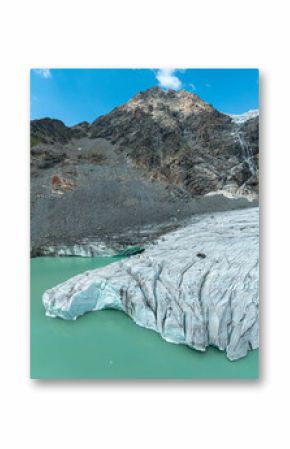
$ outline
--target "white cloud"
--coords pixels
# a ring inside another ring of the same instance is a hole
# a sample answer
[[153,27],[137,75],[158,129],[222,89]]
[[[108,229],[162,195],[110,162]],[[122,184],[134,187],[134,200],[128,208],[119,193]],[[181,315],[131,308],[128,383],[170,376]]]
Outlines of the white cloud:
[[46,79],[51,78],[52,76],[50,69],[35,69],[35,72],[38,74],[42,77]]
[[159,83],[159,86],[163,88],[170,89],[178,90],[182,87],[182,83],[179,78],[175,75],[176,69],[159,69],[156,74],[156,77]]
[[195,91],[196,90],[196,86],[192,83],[189,83],[189,86],[192,91]]

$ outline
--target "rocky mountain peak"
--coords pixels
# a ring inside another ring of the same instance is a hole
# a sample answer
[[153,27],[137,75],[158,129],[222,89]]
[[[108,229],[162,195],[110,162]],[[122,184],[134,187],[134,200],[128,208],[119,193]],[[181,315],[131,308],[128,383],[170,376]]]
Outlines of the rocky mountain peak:
[[176,91],[170,90],[165,91],[158,87],[153,87],[132,97],[128,102],[114,109],[109,113],[96,119],[91,125],[84,121],[69,129],[61,121],[48,119],[31,121],[32,146],[51,144],[55,147],[59,144],[63,145],[81,138],[93,140],[102,139],[112,146],[118,154],[123,154],[127,162],[142,171],[146,177],[173,185],[192,195],[203,195],[211,192],[228,190],[235,192],[240,189],[247,194],[258,193],[258,184],[259,118],[254,110],[246,115],[248,120],[236,119],[220,112],[193,93],[183,90]]
[[32,120],[30,124],[32,145],[33,146],[39,143],[50,143],[59,142],[63,144],[67,143],[71,139],[72,135],[71,129],[64,124],[61,120],[53,119],[46,117],[47,118]]
[[31,147],[41,144],[54,144],[59,143],[63,145],[68,143],[73,138],[80,139],[78,138],[85,137],[88,133],[89,127],[89,123],[85,121],[78,124],[72,127],[66,126],[61,120],[53,119],[46,117],[47,118],[32,120],[30,124],[31,136]]
[[154,87],[142,92],[141,92],[136,95],[127,103],[123,106],[123,110],[130,111],[138,109],[146,113],[151,113],[158,116],[162,113],[171,113],[175,115],[183,115],[183,117],[204,112],[213,112],[214,108],[196,95],[185,90],[176,91],[171,89],[165,91],[158,87]]
[[230,116],[220,112],[193,93],[183,90],[176,91],[170,90],[165,91],[156,86],[136,95],[125,104],[116,108],[108,114],[97,119],[90,127],[90,138],[104,138],[114,145],[116,149],[126,155],[133,165],[142,169],[151,177],[174,185],[194,195],[203,195],[210,192],[227,189],[234,192],[241,187],[244,191],[257,192],[258,155],[258,119],[251,120],[252,123],[236,124]]

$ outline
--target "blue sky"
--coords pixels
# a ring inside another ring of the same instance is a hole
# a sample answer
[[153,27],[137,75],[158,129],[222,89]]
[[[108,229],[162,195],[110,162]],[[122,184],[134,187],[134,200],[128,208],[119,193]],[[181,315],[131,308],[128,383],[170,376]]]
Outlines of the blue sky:
[[32,69],[30,78],[31,90],[31,119],[47,117],[61,119],[66,125],[70,126],[85,120],[91,122],[99,116],[110,112],[113,108],[126,102],[134,95],[151,87],[158,85],[165,89],[172,88],[177,90],[184,89],[193,92],[222,112],[236,114],[242,113],[259,107],[259,97],[258,70],[254,69],[150,69]]

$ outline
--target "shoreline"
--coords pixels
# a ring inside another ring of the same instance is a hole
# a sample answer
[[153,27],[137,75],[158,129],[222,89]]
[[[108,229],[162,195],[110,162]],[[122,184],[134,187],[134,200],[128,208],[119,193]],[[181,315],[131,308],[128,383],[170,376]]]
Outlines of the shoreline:
[[231,363],[224,354],[212,346],[205,352],[196,351],[184,345],[169,344],[155,332],[136,325],[125,313],[112,310],[108,310],[87,314],[80,319],[73,322],[56,319],[50,319],[45,316],[41,298],[43,291],[81,272],[103,266],[108,260],[97,258],[65,258],[42,257],[31,259],[31,361],[30,378],[35,379],[110,379],[114,380],[123,379],[172,379],[206,379],[210,380],[219,379],[254,380],[258,378],[259,364],[259,350],[252,351],[244,358]]
[[88,312],[102,310],[107,308],[121,310],[131,317],[138,325],[157,331],[165,340],[188,346],[201,351],[212,345],[226,352],[229,359],[234,360],[244,357],[249,351],[259,347],[259,320],[258,316],[259,296],[258,274],[259,260],[258,237],[258,208],[252,208],[251,212],[241,211],[222,212],[208,215],[168,234],[147,248],[143,254],[130,257],[105,268],[88,271],[78,275],[46,291],[42,297],[47,316],[61,318],[65,320],[74,320]]

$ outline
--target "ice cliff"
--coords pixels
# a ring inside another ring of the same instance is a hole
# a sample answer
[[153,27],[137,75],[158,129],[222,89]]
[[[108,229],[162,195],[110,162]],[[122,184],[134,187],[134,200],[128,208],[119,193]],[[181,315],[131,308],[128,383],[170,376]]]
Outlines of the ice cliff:
[[43,300],[47,316],[73,320],[87,312],[111,308],[125,311],[138,325],[155,330],[166,340],[173,343],[184,344],[201,351],[212,345],[225,352],[229,360],[235,360],[245,356],[249,350],[258,348],[259,327],[258,314],[259,297],[258,256],[258,208],[219,213],[195,217],[194,221],[183,228],[165,235],[143,253],[101,268],[78,275],[44,293]]

